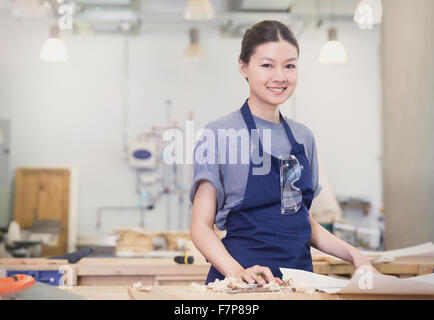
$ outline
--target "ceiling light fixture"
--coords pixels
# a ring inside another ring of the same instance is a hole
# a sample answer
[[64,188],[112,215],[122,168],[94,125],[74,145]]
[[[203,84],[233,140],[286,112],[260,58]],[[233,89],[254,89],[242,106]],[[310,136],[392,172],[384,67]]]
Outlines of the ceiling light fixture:
[[68,60],[68,53],[65,45],[59,37],[59,29],[57,25],[50,26],[49,38],[44,43],[41,49],[40,54],[40,58],[42,61],[53,62],[64,62]]
[[205,52],[201,45],[199,43],[199,29],[194,27],[195,28],[191,28],[189,32],[190,36],[190,44],[187,48],[185,52],[185,56],[187,57],[194,58],[202,58],[206,56]]
[[323,46],[320,52],[319,58],[319,62],[326,64],[339,64],[347,62],[347,56],[346,51],[344,47],[337,39],[337,32],[336,28],[332,27],[328,29],[328,40]]
[[212,6],[209,0],[188,0],[188,2],[185,8],[184,9],[184,15],[185,19],[190,20],[209,20],[214,18],[214,11]]

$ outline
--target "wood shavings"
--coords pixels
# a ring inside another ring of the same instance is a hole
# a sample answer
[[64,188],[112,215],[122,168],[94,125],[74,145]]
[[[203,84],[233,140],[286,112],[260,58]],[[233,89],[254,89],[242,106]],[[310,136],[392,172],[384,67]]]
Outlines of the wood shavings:
[[243,283],[236,281],[238,280],[234,277],[227,277],[223,280],[217,279],[215,281],[208,284],[208,288],[212,289],[213,291],[222,292],[228,290],[228,289],[235,290],[243,288],[248,288],[247,283]]
[[282,280],[290,291],[296,293],[303,293],[313,295],[313,294],[316,290],[316,289],[312,287],[305,281],[301,278],[297,278],[287,277],[284,275]]
[[132,286],[131,284],[132,288],[137,289],[141,287],[142,286],[141,282],[135,282],[137,283],[133,283]]
[[135,283],[134,283],[130,286],[134,289],[139,290],[137,291],[151,292],[152,288],[152,286],[145,286],[147,287],[142,286],[141,282],[140,281]]
[[201,285],[194,282],[190,284],[191,291],[196,292],[218,292],[233,293],[268,292],[295,293],[303,293],[312,295],[315,291],[315,289],[307,285],[301,281],[298,281],[298,284],[291,278],[284,279],[282,284],[280,284],[275,281],[274,280],[261,286],[253,287],[248,284],[244,282],[240,282],[234,277],[227,277],[222,280],[218,279],[213,282],[208,283],[208,285]]
[[206,286],[209,291],[219,292],[234,293],[262,292],[270,292],[303,293],[312,295],[315,291],[315,289],[305,284],[300,281],[297,285],[293,278],[284,279],[282,284],[280,284],[275,281],[274,280],[261,286],[253,287],[246,283],[237,281],[237,279],[233,277],[227,277],[222,280],[216,279],[214,282],[210,283]]

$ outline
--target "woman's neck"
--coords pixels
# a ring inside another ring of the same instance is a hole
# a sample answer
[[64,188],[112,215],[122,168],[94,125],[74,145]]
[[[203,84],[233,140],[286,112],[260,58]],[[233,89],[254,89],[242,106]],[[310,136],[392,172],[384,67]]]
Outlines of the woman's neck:
[[260,101],[255,95],[251,95],[248,99],[248,104],[253,115],[254,115],[267,121],[276,123],[280,123],[280,116],[279,109],[278,105],[273,105],[267,104],[262,101]]

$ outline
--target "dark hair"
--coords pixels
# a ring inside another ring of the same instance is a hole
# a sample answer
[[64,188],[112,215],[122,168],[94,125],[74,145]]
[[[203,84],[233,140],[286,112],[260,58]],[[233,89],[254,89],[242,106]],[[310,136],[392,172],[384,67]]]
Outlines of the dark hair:
[[281,40],[285,40],[295,46],[297,50],[297,54],[299,55],[299,46],[297,41],[292,31],[284,24],[278,21],[270,20],[264,20],[264,21],[257,23],[250,28],[246,31],[243,37],[241,48],[241,52],[239,57],[244,63],[248,64],[251,56],[254,54],[256,47],[260,45],[271,41],[276,42]]

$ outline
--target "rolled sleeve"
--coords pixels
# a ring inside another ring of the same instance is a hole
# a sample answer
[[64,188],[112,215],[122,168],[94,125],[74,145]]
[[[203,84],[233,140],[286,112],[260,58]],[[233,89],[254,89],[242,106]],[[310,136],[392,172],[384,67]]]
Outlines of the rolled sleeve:
[[194,174],[193,182],[191,187],[190,194],[190,200],[192,204],[193,204],[198,185],[201,180],[207,180],[213,185],[216,190],[217,204],[217,208],[218,210],[222,208],[224,203],[224,193],[222,185],[218,177],[211,171],[209,171],[201,166],[198,173]]
[[199,146],[202,145],[203,141],[200,141],[196,146],[194,151],[193,174],[193,178],[192,185],[190,191],[190,200],[193,205],[195,195],[200,181],[205,180],[209,181],[214,187],[216,191],[217,205],[217,210],[219,210],[223,207],[225,198],[225,194],[223,186],[221,179],[221,174],[216,153],[212,151],[212,148],[207,148],[206,151],[209,155],[208,159],[213,159],[213,161],[208,162],[203,159],[202,155],[198,154]]

